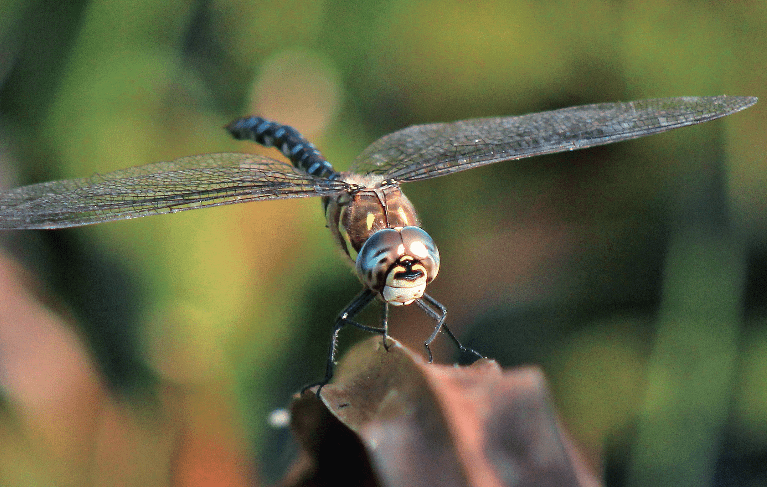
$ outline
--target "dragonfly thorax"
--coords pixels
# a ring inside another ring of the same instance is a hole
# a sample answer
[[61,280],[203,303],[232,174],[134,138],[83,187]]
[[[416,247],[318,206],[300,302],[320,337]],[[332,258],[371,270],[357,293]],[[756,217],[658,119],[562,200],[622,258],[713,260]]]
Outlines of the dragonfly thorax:
[[379,181],[357,181],[354,174],[345,177],[351,179],[347,182],[368,186],[351,193],[343,193],[335,197],[330,197],[327,203],[326,215],[329,227],[335,236],[343,250],[354,259],[350,249],[358,253],[369,238],[380,230],[412,226],[417,227],[419,223],[414,207],[397,185],[381,185]]
[[412,226],[382,229],[372,235],[363,245],[357,257],[356,268],[358,276],[364,285],[377,292],[388,303],[396,306],[409,304],[423,296],[426,285],[436,277],[440,263],[438,250],[431,237],[422,229]]

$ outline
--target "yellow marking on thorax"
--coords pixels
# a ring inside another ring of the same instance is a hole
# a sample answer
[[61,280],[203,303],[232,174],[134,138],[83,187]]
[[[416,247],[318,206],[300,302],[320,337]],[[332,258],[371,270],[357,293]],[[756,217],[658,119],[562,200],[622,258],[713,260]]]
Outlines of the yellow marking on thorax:
[[398,210],[399,216],[406,226],[410,225],[410,223],[408,220],[407,215],[403,207],[400,207]]
[[367,229],[370,230],[372,229],[375,219],[375,214],[371,212],[368,212],[366,220]]

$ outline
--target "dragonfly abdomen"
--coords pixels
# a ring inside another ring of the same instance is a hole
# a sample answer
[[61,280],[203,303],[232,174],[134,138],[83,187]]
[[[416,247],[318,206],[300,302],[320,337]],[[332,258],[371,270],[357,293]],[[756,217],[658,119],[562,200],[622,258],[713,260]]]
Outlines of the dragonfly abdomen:
[[226,127],[235,139],[242,140],[252,140],[264,146],[277,148],[298,168],[316,177],[329,178],[336,173],[330,163],[324,158],[316,147],[302,136],[297,130],[290,126],[281,124],[256,116],[251,116],[238,119],[232,122]]

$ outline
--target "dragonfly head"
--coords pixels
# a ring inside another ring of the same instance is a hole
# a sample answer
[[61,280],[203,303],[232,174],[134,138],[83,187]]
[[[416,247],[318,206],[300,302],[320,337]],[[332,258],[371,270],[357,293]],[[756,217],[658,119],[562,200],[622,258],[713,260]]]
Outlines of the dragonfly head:
[[356,260],[356,268],[358,276],[364,285],[379,293],[386,302],[396,306],[411,304],[415,300],[423,296],[426,285],[436,277],[440,263],[438,250],[430,236],[418,227],[409,226],[405,227],[382,229],[372,235],[362,246]]

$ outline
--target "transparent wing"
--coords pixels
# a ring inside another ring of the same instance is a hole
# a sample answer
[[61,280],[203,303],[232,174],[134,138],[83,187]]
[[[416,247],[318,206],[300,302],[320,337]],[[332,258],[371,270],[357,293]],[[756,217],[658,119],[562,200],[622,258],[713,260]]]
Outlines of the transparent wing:
[[713,97],[684,97],[589,105],[512,117],[476,119],[455,122],[413,126],[382,137],[364,150],[353,162],[350,172],[378,174],[402,182],[406,182],[430,178],[492,163],[606,144],[644,136],[715,119],[744,109],[756,103],[756,97],[717,96]]
[[0,194],[0,229],[47,229],[69,227],[214,206],[261,200],[330,195],[353,188],[349,183],[310,176],[289,164],[258,155],[234,153],[219,153],[184,157],[171,161],[154,163],[81,179],[61,180],[22,187]]

